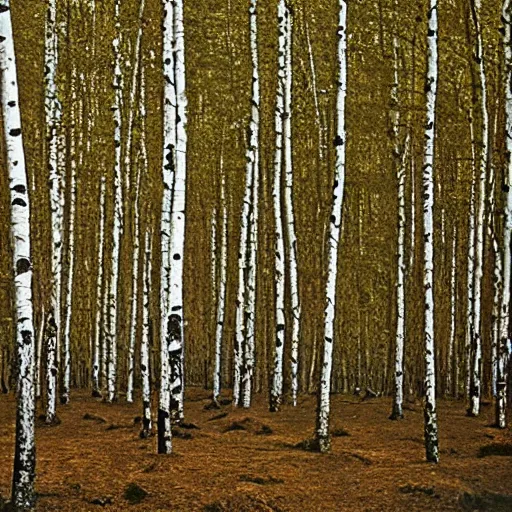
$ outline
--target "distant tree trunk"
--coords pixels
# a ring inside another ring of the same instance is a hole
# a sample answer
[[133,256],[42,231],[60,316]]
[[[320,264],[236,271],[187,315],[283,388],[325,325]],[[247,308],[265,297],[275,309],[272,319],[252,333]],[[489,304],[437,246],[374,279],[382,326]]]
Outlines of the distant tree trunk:
[[183,0],[173,1],[174,11],[175,65],[176,111],[176,146],[175,159],[176,163],[175,178],[172,200],[170,255],[172,259],[170,274],[170,286],[169,309],[171,313],[168,320],[168,335],[169,359],[171,379],[171,414],[177,419],[182,420],[184,416],[184,336],[183,303],[183,271],[185,232],[186,183],[187,167],[187,105],[185,73],[185,52],[183,10]]
[[114,103],[112,108],[114,120],[114,216],[112,248],[112,263],[109,292],[108,347],[107,396],[107,402],[117,401],[117,306],[119,274],[121,251],[121,236],[123,228],[123,201],[121,155],[121,135],[122,113],[123,81],[121,69],[121,36],[120,13],[120,0],[115,0],[115,36],[113,41],[114,59],[114,79],[113,83],[114,95]]
[[484,225],[486,194],[486,184],[488,157],[489,123],[487,105],[487,87],[484,63],[484,55],[479,18],[478,7],[475,0],[471,0],[471,10],[476,33],[476,41],[474,59],[478,66],[479,85],[476,89],[481,109],[481,148],[479,158],[478,201],[476,231],[474,295],[472,353],[472,367],[470,393],[470,408],[468,412],[471,416],[478,416],[480,412],[480,404],[482,389],[481,381],[482,377],[482,331],[481,318],[482,286],[484,259]]
[[57,398],[57,377],[61,298],[62,262],[62,219],[61,186],[62,178],[59,173],[58,142],[58,132],[60,128],[61,116],[56,80],[58,57],[58,46],[56,20],[56,0],[51,0],[48,5],[45,29],[45,104],[47,139],[47,156],[48,160],[52,235],[51,272],[51,293],[50,306],[45,324],[49,331],[45,334],[46,342],[46,369],[47,373],[46,400],[46,423],[53,423],[55,419]]
[[434,164],[436,109],[438,74],[438,11],[437,0],[429,0],[427,46],[427,70],[425,92],[426,90],[427,115],[425,129],[425,142],[423,166],[423,223],[424,255],[425,325],[424,329],[425,349],[425,399],[424,420],[425,444],[427,461],[437,463],[439,459],[436,401],[434,322],[434,296],[433,292],[434,280],[434,230],[433,219],[434,197]]
[[32,510],[35,504],[35,494],[34,487],[36,456],[35,451],[35,383],[34,379],[35,345],[33,321],[32,290],[32,273],[30,235],[30,213],[27,175],[26,171],[18,93],[17,75],[10,6],[9,0],[0,0],[0,76],[2,113],[6,152],[6,163],[9,179],[11,214],[11,237],[13,248],[13,272],[15,296],[17,394],[16,431],[12,494],[12,502],[16,511]]
[[163,185],[163,192],[161,222],[161,253],[162,257],[160,301],[161,329],[161,365],[158,416],[158,454],[169,454],[172,450],[172,444],[170,414],[170,379],[169,356],[169,343],[168,339],[170,311],[169,303],[170,293],[170,252],[172,195],[175,177],[176,127],[176,99],[173,44],[174,38],[174,18],[173,3],[169,0],[163,0],[164,15],[162,28],[163,32],[163,75],[164,79],[163,144],[163,167],[162,171]]
[[510,321],[511,267],[512,263],[511,252],[512,229],[512,104],[512,0],[504,0],[502,14],[504,26],[503,34],[504,50],[504,81],[503,85],[505,90],[505,120],[506,167],[505,172],[507,185],[506,190],[506,201],[504,212],[503,259],[503,291],[500,312],[500,339],[497,384],[496,417],[497,426],[502,429],[507,427],[506,412],[509,352],[510,328]]
[[227,273],[228,235],[228,220],[226,198],[226,181],[223,156],[223,140],[221,151],[220,169],[221,181],[221,193],[220,197],[221,219],[222,221],[221,228],[220,266],[219,273],[219,286],[217,298],[216,332],[215,335],[215,363],[213,379],[213,398],[214,402],[218,401],[220,395],[221,385],[221,362],[224,320],[225,316],[226,289]]
[[151,408],[151,386],[149,368],[150,363],[149,358],[149,331],[151,280],[151,231],[147,229],[145,237],[143,285],[143,296],[142,329],[141,350],[140,354],[141,360],[142,402],[143,406],[142,423],[142,430],[140,434],[140,438],[146,438],[150,436],[152,431]]
[[[127,390],[126,399],[129,403],[133,402],[133,391],[135,359],[135,345],[137,325],[138,288],[140,233],[140,167],[137,171],[135,187],[134,237],[133,258],[131,320],[130,328],[128,358],[128,367]],[[140,55],[143,30],[143,19],[145,4],[145,0],[141,0],[139,6],[139,11],[138,28],[133,57],[133,61],[132,80],[129,101],[127,132],[124,160],[125,172],[125,179],[128,184],[126,188],[128,194],[129,184],[131,177],[131,161],[133,124],[135,112],[135,103],[139,73]]]
[[287,8],[284,0],[280,0],[277,7],[278,29],[278,59],[277,90],[275,116],[276,148],[274,163],[274,172],[273,191],[275,226],[275,267],[276,319],[274,364],[272,386],[270,394],[270,411],[275,412],[279,410],[282,399],[283,377],[283,360],[285,340],[285,253],[281,193],[284,140],[283,126],[284,122],[284,101],[286,81],[286,51],[288,22],[286,18]]
[[470,113],[469,118],[472,149],[472,176],[470,196],[470,207],[468,223],[468,252],[467,275],[467,304],[466,323],[465,346],[465,375],[466,379],[465,386],[466,398],[470,399],[471,369],[471,346],[474,328],[474,317],[473,313],[474,305],[474,283],[475,261],[475,214],[476,176],[476,164],[475,145],[472,114]]
[[[36,399],[40,399],[42,394],[42,365],[43,367],[42,358],[43,354],[42,347],[44,342],[44,338],[45,328],[44,330],[45,312],[44,307],[42,307],[41,317],[38,328],[37,334],[36,363],[35,362],[36,370],[35,380],[36,382]],[[2,375],[0,374],[0,380]]]
[[[393,38],[393,84],[391,90],[391,129],[393,148],[393,161],[397,178],[398,206],[397,225],[398,231],[397,246],[397,320],[395,340],[395,382],[393,408],[390,419],[396,420],[403,418],[404,370],[405,315],[406,311],[405,292],[405,275],[406,271],[405,250],[406,211],[405,202],[405,181],[407,148],[409,141],[408,135],[403,148],[400,143],[400,112],[399,93],[400,89],[399,76],[399,53],[400,49],[397,34]],[[395,13],[398,14],[398,8]]]
[[100,347],[100,341],[102,325],[102,318],[103,300],[102,285],[107,286],[103,282],[103,269],[105,253],[105,229],[106,207],[106,200],[105,196],[106,188],[106,180],[103,174],[100,183],[100,196],[99,200],[100,208],[99,240],[98,249],[98,268],[97,281],[96,312],[93,351],[92,388],[92,397],[101,397],[100,386],[100,358],[101,354]]
[[[456,356],[458,351],[456,331],[457,307],[457,227],[454,223],[452,237],[452,253],[450,275],[450,331],[448,345],[446,376],[446,382],[445,395],[451,395],[457,398],[457,387],[453,384],[459,380],[453,380],[453,369],[459,365]],[[454,356],[456,361],[454,365]]]
[[71,118],[70,143],[69,153],[70,159],[70,203],[68,223],[68,256],[67,260],[68,270],[68,275],[66,283],[64,303],[63,356],[63,370],[61,394],[60,401],[64,405],[69,403],[70,384],[71,374],[71,339],[72,298],[73,288],[74,258],[75,231],[74,230],[76,205],[77,187],[76,183],[77,177],[77,168],[76,141],[77,135],[75,114],[75,106],[77,102],[76,86],[77,88],[76,66],[72,70],[71,93],[71,110],[70,114]]
[[338,269],[338,251],[342,218],[345,175],[346,138],[345,119],[345,108],[347,85],[347,58],[346,54],[347,44],[347,4],[345,0],[339,0],[338,45],[338,74],[337,119],[337,131],[335,140],[336,158],[332,209],[329,221],[329,248],[324,330],[324,345],[323,360],[318,397],[316,436],[316,441],[321,452],[327,452],[330,448],[329,417],[330,409],[330,395],[336,300],[336,289]]
[[291,388],[293,405],[297,406],[300,327],[301,313],[298,279],[298,253],[293,200],[293,183],[294,179],[293,168],[292,127],[292,94],[293,72],[292,60],[293,48],[292,15],[290,9],[286,6],[287,29],[286,58],[286,73],[284,103],[284,158],[285,180],[285,195],[284,193],[288,244],[287,252],[292,319],[291,354]]

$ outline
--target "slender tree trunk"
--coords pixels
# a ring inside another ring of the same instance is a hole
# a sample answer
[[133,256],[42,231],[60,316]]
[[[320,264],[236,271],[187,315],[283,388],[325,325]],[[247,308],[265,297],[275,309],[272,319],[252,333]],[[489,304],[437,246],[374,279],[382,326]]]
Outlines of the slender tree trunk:
[[150,436],[152,430],[151,407],[151,387],[149,367],[150,363],[149,358],[149,331],[151,280],[151,231],[147,229],[145,237],[143,288],[143,295],[142,328],[141,350],[140,354],[141,360],[142,401],[143,406],[142,421],[142,430],[140,434],[140,438],[146,438]]
[[481,148],[479,158],[478,200],[476,234],[475,261],[475,272],[473,322],[474,329],[472,342],[473,362],[470,392],[470,406],[469,415],[478,416],[480,412],[480,403],[482,391],[482,322],[481,318],[482,288],[484,257],[484,227],[488,154],[489,128],[489,122],[487,106],[487,86],[484,63],[484,55],[478,9],[475,0],[471,0],[471,8],[476,35],[475,61],[478,65],[479,87],[477,87],[481,110]]
[[182,420],[184,416],[184,331],[183,308],[183,271],[185,232],[185,224],[187,157],[187,105],[185,71],[185,52],[183,10],[183,0],[173,1],[174,11],[175,61],[176,113],[176,162],[175,181],[172,200],[170,254],[171,258],[169,310],[171,313],[168,320],[168,337],[169,359],[171,379],[171,414],[177,419]]
[[508,186],[506,188],[506,200],[504,212],[503,259],[503,291],[500,312],[500,339],[497,384],[496,417],[496,423],[499,428],[506,428],[507,424],[506,412],[510,330],[510,323],[511,267],[512,263],[511,252],[512,229],[512,117],[512,0],[504,0],[502,14],[504,26],[503,34],[504,52],[504,76],[505,102],[505,126],[506,132],[505,141],[507,158],[505,172]]
[[[391,90],[391,128],[393,148],[393,160],[397,179],[398,205],[397,226],[398,230],[397,245],[397,320],[395,340],[395,382],[393,408],[390,419],[396,420],[403,418],[404,368],[405,315],[406,311],[405,300],[405,274],[406,270],[405,251],[406,210],[405,205],[405,181],[407,148],[409,141],[408,135],[403,148],[400,144],[400,111],[399,94],[400,90],[399,73],[399,42],[396,34],[393,38],[393,84]],[[395,2],[395,7],[398,15],[398,10]]]
[[70,384],[71,374],[71,339],[72,295],[73,291],[74,255],[74,231],[76,204],[77,188],[76,182],[77,178],[77,172],[76,143],[77,134],[75,114],[76,114],[74,106],[77,102],[76,86],[77,88],[76,66],[72,69],[71,92],[71,107],[70,160],[70,204],[68,224],[68,274],[65,291],[64,304],[63,353],[64,356],[61,394],[60,401],[64,405],[69,403]]
[[284,104],[284,137],[285,203],[287,234],[287,256],[288,262],[290,294],[292,314],[291,357],[291,389],[293,406],[297,406],[300,328],[301,312],[298,279],[298,253],[293,200],[293,182],[294,178],[293,169],[292,124],[292,115],[293,51],[292,13],[286,5],[287,32],[286,51],[286,72]]
[[221,194],[220,199],[221,217],[222,221],[221,228],[220,265],[219,274],[219,286],[217,300],[216,331],[215,336],[215,363],[213,379],[213,400],[217,403],[220,395],[221,385],[221,373],[222,367],[221,363],[222,351],[223,332],[225,313],[226,291],[227,271],[228,237],[228,220],[226,198],[226,181],[223,156],[224,139],[222,143],[220,166],[221,184]]
[[114,95],[114,103],[112,108],[114,120],[114,211],[114,217],[112,251],[112,264],[109,288],[108,337],[107,335],[108,349],[107,392],[107,402],[117,401],[117,305],[121,250],[121,236],[123,228],[123,201],[121,155],[121,137],[123,84],[121,68],[121,46],[120,0],[115,0],[115,24],[116,30],[113,42],[114,58],[114,79],[113,83]]
[[425,347],[425,389],[426,393],[424,415],[425,423],[424,427],[426,455],[427,461],[435,463],[439,462],[438,433],[436,403],[434,317],[434,229],[433,219],[434,199],[434,164],[436,109],[438,74],[438,9],[437,0],[429,0],[427,46],[427,61],[426,92],[427,114],[425,129],[425,141],[423,167],[423,214],[424,261],[425,321],[424,333]]
[[49,175],[52,237],[51,272],[51,291],[50,306],[45,324],[49,330],[46,334],[46,369],[47,373],[46,400],[46,421],[49,425],[54,422],[56,415],[58,358],[61,294],[62,264],[62,228],[61,177],[59,173],[59,150],[58,135],[61,118],[61,110],[58,98],[56,79],[58,56],[58,47],[56,17],[56,0],[51,0],[48,6],[45,30],[45,103],[47,138],[47,152]]
[[173,48],[174,40],[174,16],[173,3],[169,0],[164,0],[163,4],[164,14],[162,29],[163,29],[163,69],[164,85],[163,168],[162,172],[163,182],[163,193],[161,223],[161,251],[162,259],[160,296],[161,332],[161,365],[158,418],[158,454],[169,454],[172,450],[172,442],[170,416],[170,381],[169,354],[169,326],[170,310],[169,304],[170,296],[170,258],[171,220],[172,198],[175,176],[176,130],[176,97]]
[[[42,394],[42,369],[43,363],[42,363],[44,336],[45,328],[44,330],[45,314],[45,310],[42,306],[41,317],[39,324],[39,329],[37,332],[37,339],[36,364],[35,362],[36,369],[36,373],[35,377],[36,381],[36,400],[41,398]],[[2,375],[0,373],[0,381]]]
[[103,281],[103,269],[105,253],[105,229],[106,207],[106,200],[105,196],[106,188],[106,180],[103,174],[100,183],[100,199],[99,197],[100,211],[99,240],[98,249],[98,269],[97,280],[96,311],[93,352],[92,387],[92,397],[101,397],[100,386],[100,358],[101,354],[100,347],[100,341],[102,325],[103,293],[102,286],[107,286]]
[[35,344],[33,321],[31,248],[30,241],[30,211],[19,103],[16,65],[10,6],[9,0],[0,0],[0,84],[5,143],[7,154],[6,163],[9,179],[11,214],[11,237],[13,245],[13,272],[15,295],[16,352],[17,386],[16,434],[12,494],[14,509],[19,511],[32,510],[35,504],[34,480],[35,476],[35,384],[34,380]]
[[465,385],[466,397],[470,400],[471,370],[471,359],[472,354],[471,347],[474,329],[474,316],[473,312],[474,306],[475,243],[475,214],[476,176],[476,162],[473,120],[471,112],[469,117],[472,151],[472,178],[470,196],[470,206],[468,232],[468,252],[467,275],[467,310],[465,344],[465,358],[466,380]]
[[272,386],[270,396],[270,411],[275,412],[279,410],[282,399],[283,377],[283,362],[285,339],[285,257],[284,234],[282,212],[281,189],[283,163],[284,135],[283,131],[284,117],[284,107],[286,79],[286,60],[287,28],[287,8],[284,0],[280,0],[277,7],[278,29],[278,65],[277,90],[275,116],[276,148],[274,162],[274,174],[273,191],[275,226],[275,273],[276,313],[275,336],[275,348]]
[[329,248],[324,330],[324,348],[317,411],[316,441],[321,452],[327,452],[330,448],[329,420],[330,412],[330,395],[336,300],[336,289],[338,270],[338,250],[342,217],[345,175],[346,134],[345,123],[345,108],[347,85],[347,30],[346,26],[347,16],[347,4],[345,0],[339,0],[338,47],[338,74],[337,121],[337,131],[335,140],[336,156],[332,211],[329,221]]
[[450,276],[450,331],[448,345],[446,376],[446,384],[445,395],[457,396],[457,389],[454,385],[453,375],[454,361],[454,355],[457,351],[456,321],[457,311],[457,227],[454,223],[452,238],[452,252]]

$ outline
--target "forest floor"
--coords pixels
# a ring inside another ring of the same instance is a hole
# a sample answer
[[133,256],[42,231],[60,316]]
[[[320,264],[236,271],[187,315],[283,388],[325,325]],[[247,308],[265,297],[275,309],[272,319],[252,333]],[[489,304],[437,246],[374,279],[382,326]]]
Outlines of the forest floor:
[[[71,403],[58,409],[61,424],[51,427],[37,425],[37,511],[202,511],[206,512],[239,511],[451,511],[512,511],[512,431],[492,428],[493,406],[485,405],[480,418],[467,418],[463,402],[439,401],[440,463],[434,466],[425,462],[423,442],[423,416],[421,403],[407,404],[403,421],[388,421],[391,401],[385,398],[363,401],[353,396],[332,396],[332,429],[334,433],[331,454],[323,455],[296,448],[297,444],[311,437],[314,425],[316,401],[314,396],[301,396],[297,409],[287,405],[277,414],[269,413],[264,396],[256,396],[254,407],[249,410],[237,410],[228,405],[219,410],[207,410],[208,391],[190,388],[185,405],[187,428],[179,428],[173,439],[174,453],[170,456],[156,455],[156,436],[146,440],[139,439],[139,403],[109,405],[89,397],[85,392],[73,392]],[[15,404],[12,396],[0,395],[0,496],[7,497],[10,489],[15,425]]]

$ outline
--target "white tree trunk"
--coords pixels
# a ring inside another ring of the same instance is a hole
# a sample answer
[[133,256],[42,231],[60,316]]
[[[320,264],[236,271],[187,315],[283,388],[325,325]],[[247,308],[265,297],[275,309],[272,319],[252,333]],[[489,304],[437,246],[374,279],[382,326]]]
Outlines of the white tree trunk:
[[454,361],[454,356],[457,352],[456,323],[457,301],[457,227],[454,222],[452,238],[452,253],[450,275],[450,330],[448,346],[446,374],[446,386],[445,393],[446,395],[450,394],[456,398],[458,391],[454,385],[453,375]]
[[221,225],[220,269],[219,270],[219,286],[217,300],[216,331],[215,336],[215,363],[213,381],[213,398],[214,402],[218,401],[220,395],[221,385],[221,365],[223,332],[225,313],[227,269],[228,220],[226,198],[226,182],[223,159],[223,152],[221,152],[220,170],[221,178],[221,195],[220,199],[222,224]]
[[162,171],[163,185],[163,192],[161,222],[161,251],[162,259],[160,295],[160,307],[161,323],[160,327],[161,343],[161,366],[158,417],[158,453],[165,454],[172,453],[172,444],[170,414],[170,389],[169,346],[168,338],[170,311],[169,305],[170,295],[170,253],[172,197],[175,177],[176,129],[176,93],[175,84],[173,43],[174,45],[174,16],[173,3],[169,0],[163,0],[164,17],[162,26],[163,34],[163,73],[164,81],[163,144],[163,167]]
[[278,59],[277,90],[275,116],[276,148],[274,163],[274,171],[273,194],[275,225],[275,290],[276,296],[275,349],[272,388],[270,394],[270,410],[274,412],[279,410],[282,399],[283,377],[283,362],[285,339],[285,252],[281,194],[284,143],[284,111],[286,78],[286,72],[287,16],[287,8],[284,0],[280,0],[277,7],[278,29]]
[[295,228],[295,218],[293,204],[293,158],[292,135],[292,95],[293,73],[292,59],[293,49],[292,15],[290,9],[286,7],[287,30],[286,59],[285,99],[284,110],[284,158],[285,180],[285,204],[288,248],[287,252],[289,275],[290,294],[292,313],[291,360],[291,389],[293,406],[297,406],[299,349],[301,312],[298,279],[298,255],[297,240]]
[[175,0],[174,5],[175,66],[176,112],[176,164],[175,181],[172,200],[170,253],[172,260],[170,275],[169,319],[168,328],[168,341],[171,387],[171,413],[181,420],[184,416],[183,404],[184,400],[184,334],[183,303],[183,263],[184,259],[186,191],[187,158],[187,107],[185,65],[185,51],[183,9],[183,0]]
[[250,22],[250,42],[252,66],[252,79],[251,112],[248,147],[246,153],[247,167],[252,166],[252,177],[251,206],[249,220],[248,265],[248,272],[246,286],[245,316],[246,322],[245,344],[243,353],[244,359],[242,381],[242,399],[244,408],[250,408],[252,395],[255,345],[256,301],[257,269],[258,225],[259,201],[259,130],[260,100],[257,11],[257,0],[251,0],[249,8]]
[[480,403],[482,391],[481,377],[482,373],[482,330],[481,319],[482,285],[484,261],[484,226],[486,195],[486,186],[488,155],[489,123],[487,105],[487,87],[484,62],[484,55],[477,2],[473,0],[471,5],[476,34],[475,60],[478,65],[479,85],[478,89],[481,111],[481,146],[479,158],[479,182],[476,236],[475,259],[475,271],[473,323],[474,328],[472,341],[473,349],[473,362],[470,395],[470,414],[477,417],[480,412]]
[[104,299],[102,290],[103,282],[103,269],[105,254],[105,228],[106,206],[106,200],[105,196],[106,190],[106,180],[103,174],[100,183],[100,196],[99,200],[100,208],[99,240],[98,249],[98,269],[97,280],[96,311],[93,352],[92,387],[92,395],[95,397],[101,397],[100,386],[100,357],[101,353],[100,346],[100,341],[102,329],[102,314]]
[[328,242],[329,246],[326,291],[326,300],[324,318],[324,347],[317,412],[316,441],[321,452],[327,452],[330,448],[329,418],[330,414],[330,396],[335,317],[337,274],[338,276],[338,251],[342,218],[345,176],[346,137],[345,120],[345,107],[347,87],[347,58],[346,54],[347,44],[347,1],[339,0],[339,19],[337,32],[338,38],[338,82],[337,105],[337,125],[335,142],[336,156],[332,209],[329,221],[329,233]]
[[42,392],[42,365],[43,367],[42,359],[43,351],[42,349],[44,341],[44,333],[45,311],[43,305],[41,313],[41,318],[39,324],[39,329],[37,332],[36,366],[36,373],[35,377],[36,381],[36,399],[40,399]]
[[399,75],[399,42],[396,34],[393,38],[393,83],[391,89],[391,126],[393,149],[393,161],[397,178],[397,189],[398,201],[397,224],[398,231],[397,242],[397,321],[395,337],[395,364],[393,409],[390,418],[394,420],[403,418],[404,358],[405,324],[405,274],[406,270],[405,251],[406,210],[405,203],[405,180],[407,147],[409,143],[408,134],[403,148],[400,147],[400,130]]
[[144,254],[143,291],[142,327],[141,350],[140,354],[141,360],[140,366],[141,370],[142,396],[143,411],[142,418],[142,430],[140,434],[141,438],[148,438],[151,434],[152,429],[151,410],[151,385],[149,368],[150,363],[149,352],[149,329],[151,285],[151,231],[148,229],[145,236]]
[[436,109],[438,74],[438,11],[437,0],[429,0],[427,46],[427,59],[426,92],[427,114],[425,129],[425,141],[423,167],[423,221],[424,255],[425,325],[424,329],[425,349],[425,392],[426,390],[424,417],[425,421],[424,425],[426,456],[428,462],[438,463],[439,458],[436,401],[434,323],[434,226],[433,220],[434,198],[434,164]]
[[115,21],[116,33],[113,41],[114,59],[114,78],[113,82],[114,96],[114,103],[112,108],[114,120],[114,215],[112,246],[112,263],[111,274],[109,282],[108,341],[107,397],[108,403],[117,400],[116,386],[117,376],[117,301],[120,261],[123,212],[122,169],[121,160],[121,138],[123,82],[121,68],[121,47],[120,0],[115,0]]
[[58,47],[56,17],[56,0],[50,0],[48,7],[45,30],[45,104],[47,139],[47,152],[49,175],[52,236],[51,271],[51,292],[50,307],[46,321],[46,326],[50,329],[46,335],[46,369],[47,373],[46,400],[46,423],[53,423],[55,419],[57,396],[58,357],[61,296],[62,260],[62,213],[61,194],[62,178],[59,173],[59,147],[58,136],[61,118],[61,110],[57,94],[56,78],[58,58]]
[[7,155],[6,162],[9,180],[11,211],[11,237],[13,249],[13,272],[15,297],[17,392],[16,433],[12,495],[12,500],[15,510],[32,510],[35,503],[34,481],[35,477],[35,384],[34,379],[35,345],[33,321],[32,290],[32,273],[30,235],[30,210],[28,192],[28,183],[25,162],[18,93],[17,75],[10,6],[9,0],[0,0],[0,71],[1,97],[5,142]]
[[[68,274],[65,291],[64,304],[63,355],[63,375],[60,402],[65,405],[69,403],[70,384],[71,374],[71,339],[72,297],[73,288],[74,256],[74,231],[76,204],[77,188],[76,182],[77,178],[77,166],[76,143],[77,134],[75,114],[75,106],[77,103],[76,87],[78,86],[76,74],[76,67],[73,65],[71,84],[71,104],[70,115],[71,119],[70,138],[70,203],[68,223]],[[79,123],[83,114],[79,111]]]
[[512,262],[511,253],[512,228],[512,116],[512,0],[504,0],[502,14],[504,26],[503,36],[504,48],[504,74],[505,104],[506,152],[507,156],[505,174],[507,186],[506,196],[503,243],[503,291],[500,312],[500,340],[497,385],[496,416],[496,423],[499,428],[506,428],[507,424],[506,412],[509,352],[510,331],[510,321],[511,269]]

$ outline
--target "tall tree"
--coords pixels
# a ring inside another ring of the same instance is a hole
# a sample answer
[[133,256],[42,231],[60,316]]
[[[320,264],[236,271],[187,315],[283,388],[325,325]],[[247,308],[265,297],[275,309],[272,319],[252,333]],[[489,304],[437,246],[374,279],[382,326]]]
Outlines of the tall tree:
[[259,67],[257,0],[251,0],[249,7],[250,35],[250,43],[252,70],[251,115],[249,123],[248,140],[246,155],[247,166],[252,168],[251,204],[248,225],[247,270],[245,309],[244,313],[245,321],[245,334],[243,350],[242,385],[242,404],[244,408],[250,407],[252,398],[255,348],[256,302],[257,270],[258,227],[259,207],[259,165],[260,153],[259,148],[260,126],[260,90]]
[[9,179],[11,214],[11,235],[13,246],[13,272],[15,296],[16,353],[17,385],[16,435],[12,495],[12,501],[16,511],[33,510],[35,502],[34,482],[35,476],[35,375],[34,371],[35,353],[32,296],[32,274],[30,228],[30,211],[19,102],[16,62],[9,0],[0,0],[0,73],[2,116],[7,156],[6,162]]
[[337,122],[335,142],[336,154],[335,172],[333,188],[333,200],[331,213],[329,221],[329,245],[324,326],[324,343],[323,360],[318,397],[316,435],[316,441],[321,452],[327,452],[330,448],[329,420],[330,416],[330,395],[335,318],[336,300],[336,288],[338,272],[338,251],[342,221],[345,175],[346,138],[345,117],[345,109],[347,86],[347,1],[339,0],[339,19],[337,32],[338,38],[338,75],[337,106]]
[[470,404],[469,415],[478,416],[480,411],[482,368],[482,286],[484,259],[484,224],[486,197],[486,186],[488,155],[489,129],[489,119],[487,105],[487,83],[485,69],[484,53],[479,15],[480,2],[476,0],[471,0],[471,12],[475,29],[475,41],[474,60],[478,67],[478,84],[476,91],[480,109],[481,125],[478,186],[478,198],[475,251],[475,269],[473,323],[472,356],[472,365],[470,395]]
[[436,399],[434,323],[434,235],[433,215],[434,205],[434,164],[437,89],[438,79],[438,9],[437,0],[429,0],[427,43],[427,71],[425,84],[426,98],[426,109],[425,140],[423,164],[423,228],[424,250],[424,310],[425,318],[424,331],[425,353],[425,389],[424,426],[426,455],[427,461],[437,463],[439,459]]
[[58,59],[58,36],[56,20],[57,11],[56,0],[50,0],[48,4],[45,29],[45,103],[47,146],[47,156],[49,173],[52,239],[51,291],[50,306],[46,323],[46,369],[47,373],[46,400],[46,422],[50,424],[54,422],[56,417],[58,360],[60,329],[62,265],[62,206],[61,202],[62,178],[59,172],[59,146],[58,137],[61,121],[61,107],[58,97],[57,80],[56,82]]
[[512,0],[504,0],[502,12],[503,30],[504,64],[503,85],[505,92],[505,128],[506,160],[505,174],[507,181],[504,215],[503,256],[503,290],[500,311],[500,336],[499,357],[497,373],[496,423],[499,428],[506,428],[507,422],[506,412],[509,352],[510,320],[511,276],[511,268],[512,262],[511,253],[512,231]]
[[276,315],[275,349],[272,386],[270,396],[270,410],[274,412],[279,410],[282,398],[283,378],[283,362],[285,338],[285,253],[283,220],[281,194],[282,173],[283,165],[284,135],[283,131],[284,117],[284,101],[286,81],[286,62],[287,16],[287,7],[284,0],[280,0],[277,6],[278,32],[278,58],[277,89],[275,115],[276,149],[275,148],[274,167],[273,196],[275,224],[275,271]]
[[115,0],[114,9],[115,36],[113,40],[114,70],[113,84],[114,96],[114,102],[112,108],[114,123],[114,216],[112,246],[112,258],[111,273],[109,282],[108,313],[108,339],[107,402],[114,402],[117,398],[117,305],[121,250],[121,236],[123,228],[123,202],[121,148],[122,103],[123,95],[123,78],[121,68],[121,41],[120,0]]

